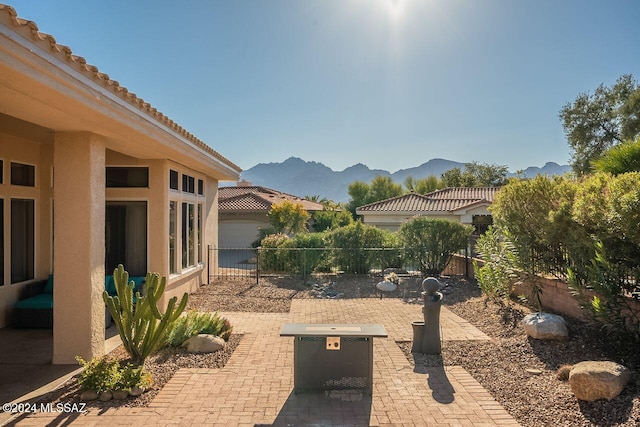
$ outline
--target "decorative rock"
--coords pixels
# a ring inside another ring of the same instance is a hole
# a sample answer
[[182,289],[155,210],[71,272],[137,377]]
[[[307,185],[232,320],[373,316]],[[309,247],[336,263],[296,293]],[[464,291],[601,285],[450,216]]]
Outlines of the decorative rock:
[[569,376],[569,381],[572,391],[578,400],[593,401],[600,399],[605,399],[610,400],[619,395],[629,381],[631,374],[630,370],[624,366],[611,361],[587,361],[578,363],[572,367]]
[[530,374],[533,375],[538,375],[542,374],[542,371],[538,369],[531,368],[527,368],[525,371]]
[[137,397],[141,395],[144,391],[142,388],[135,386],[134,387],[133,386],[129,392],[129,395],[133,397]]
[[424,279],[422,283],[422,287],[424,292],[428,295],[435,295],[435,293],[439,291],[441,286],[440,282],[435,278],[433,277],[429,277],[425,279]]
[[100,393],[99,400],[105,402],[111,400],[113,396],[112,392],[108,391],[103,391],[105,392]]
[[532,313],[524,317],[522,321],[526,334],[535,339],[564,339],[568,337],[568,333],[564,319],[560,316],[552,314],[539,312],[535,313]]
[[90,401],[97,400],[99,396],[97,392],[89,390],[86,390],[81,393],[80,398],[83,401]]
[[383,270],[383,275],[385,276],[389,274],[393,273],[397,275],[407,275],[409,274],[407,270],[406,269],[398,268],[387,268]]
[[386,281],[382,281],[377,284],[376,283],[376,288],[381,291],[386,292],[391,292],[396,290],[397,289],[397,285],[395,283],[391,282],[384,280]]
[[113,399],[118,400],[124,400],[129,396],[129,392],[125,390],[116,390],[118,391],[113,391]]
[[224,347],[225,341],[221,338],[213,335],[207,334],[200,334],[190,338],[181,345],[186,348],[188,353],[211,353],[216,351]]

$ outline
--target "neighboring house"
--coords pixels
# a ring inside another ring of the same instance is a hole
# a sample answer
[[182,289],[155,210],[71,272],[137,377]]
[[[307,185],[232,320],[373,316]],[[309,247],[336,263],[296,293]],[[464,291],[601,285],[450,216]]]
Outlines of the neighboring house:
[[259,229],[270,226],[267,214],[273,205],[286,201],[301,204],[303,208],[310,213],[323,210],[323,205],[299,197],[261,186],[254,186],[245,181],[241,181],[234,187],[220,187],[218,197],[219,225],[219,233],[218,248],[248,248],[258,237]]
[[104,352],[105,330],[104,278],[120,262],[135,276],[152,271],[169,278],[162,304],[171,297],[189,291],[208,281],[206,247],[217,242],[217,193],[219,180],[237,181],[241,169],[141,99],[48,35],[41,33],[33,22],[20,19],[13,8],[0,4],[0,236],[0,327],[11,325],[13,318],[13,306],[32,284],[53,274],[53,364],[74,363],[76,354],[87,360]]
[[482,187],[476,188],[454,187],[439,190],[423,195],[411,193],[362,206],[356,209],[356,213],[362,217],[364,223],[391,231],[397,231],[402,223],[415,216],[423,216],[433,218],[448,219],[475,226],[477,234],[484,232],[492,222],[491,214],[487,209],[492,203],[500,187]]

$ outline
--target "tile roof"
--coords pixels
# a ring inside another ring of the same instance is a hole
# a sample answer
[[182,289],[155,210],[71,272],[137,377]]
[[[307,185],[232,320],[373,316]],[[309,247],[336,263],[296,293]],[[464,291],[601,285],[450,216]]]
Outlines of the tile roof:
[[218,205],[219,213],[245,213],[266,212],[270,209],[272,205],[287,200],[296,203],[301,203],[304,209],[311,212],[316,211],[323,210],[323,205],[289,194],[261,186],[231,186],[218,188]]
[[462,208],[466,208],[481,203],[492,203],[499,187],[485,187],[473,188],[453,187],[432,192],[425,195],[411,193],[380,201],[359,207],[356,210],[358,214],[362,213],[379,212],[404,212],[408,213],[429,212],[452,212]]
[[80,56],[73,54],[71,49],[67,46],[58,44],[52,35],[40,32],[36,23],[18,17],[15,9],[8,5],[0,3],[0,11],[7,14],[10,20],[18,30],[27,29],[21,35],[29,40],[71,67],[110,91],[120,98],[138,109],[153,119],[177,133],[218,160],[235,170],[241,171],[241,168],[223,156],[152,106],[131,92],[117,81],[113,80],[106,74],[101,72],[96,66],[87,64],[86,59]]

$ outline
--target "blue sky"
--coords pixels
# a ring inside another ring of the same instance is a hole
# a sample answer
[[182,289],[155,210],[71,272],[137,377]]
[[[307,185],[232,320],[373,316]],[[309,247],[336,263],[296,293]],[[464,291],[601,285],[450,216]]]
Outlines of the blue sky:
[[27,0],[10,3],[24,19],[33,20],[46,32],[151,104],[244,169],[259,163],[281,161],[291,156],[322,162],[336,171],[357,163],[393,171],[418,165],[435,157],[464,162],[475,161],[509,166],[511,171],[549,161],[568,163],[571,157],[557,112],[581,92],[593,91],[600,83],[613,84],[620,75],[630,73],[640,79],[640,0],[623,0],[186,0],[182,2],[159,0],[66,1]]

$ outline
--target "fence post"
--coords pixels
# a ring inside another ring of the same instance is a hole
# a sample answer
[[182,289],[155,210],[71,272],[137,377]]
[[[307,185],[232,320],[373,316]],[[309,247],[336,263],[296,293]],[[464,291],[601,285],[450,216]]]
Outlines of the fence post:
[[260,258],[259,260],[260,252],[260,247],[257,247],[256,250],[256,286],[259,285],[259,272]]
[[207,245],[207,284],[210,284],[211,280],[210,270],[211,256],[211,249],[210,245]]
[[302,267],[303,279],[303,283],[306,283],[306,267],[307,269],[306,260],[306,253],[307,249],[303,247],[302,252]]
[[464,250],[465,258],[465,278],[469,278],[469,267],[468,269],[469,263],[468,252],[468,248],[467,246]]

